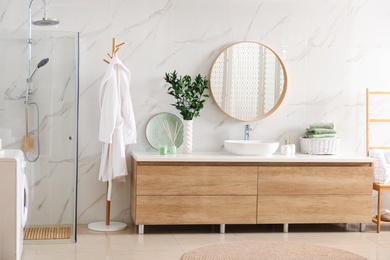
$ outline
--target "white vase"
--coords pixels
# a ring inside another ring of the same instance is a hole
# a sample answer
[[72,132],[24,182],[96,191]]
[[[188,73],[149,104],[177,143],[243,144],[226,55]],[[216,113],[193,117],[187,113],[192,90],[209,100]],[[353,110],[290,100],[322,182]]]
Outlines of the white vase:
[[192,152],[192,148],[193,130],[193,120],[183,120],[184,130],[183,153],[187,154],[191,154]]

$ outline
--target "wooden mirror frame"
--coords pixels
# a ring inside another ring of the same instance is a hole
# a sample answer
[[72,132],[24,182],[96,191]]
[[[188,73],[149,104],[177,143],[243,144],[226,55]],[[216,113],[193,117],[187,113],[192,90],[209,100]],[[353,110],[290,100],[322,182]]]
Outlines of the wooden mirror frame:
[[[228,46],[221,51],[218,55],[214,61],[209,74],[210,85],[210,89],[211,95],[218,107],[227,115],[238,120],[250,122],[251,121],[257,121],[263,119],[267,117],[277,110],[284,99],[285,96],[287,91],[287,82],[288,82],[286,70],[284,65],[282,61],[275,51],[272,50],[272,49],[265,45],[257,42],[247,41],[243,41],[241,42],[235,43]],[[280,66],[283,73],[284,78],[283,83],[283,89],[278,100],[274,104],[274,106],[265,113],[262,114],[254,118],[246,119],[235,117],[236,116],[230,114],[222,108],[221,104],[218,102],[213,91],[213,70],[215,69],[216,63],[221,56],[230,48],[234,46],[243,43],[250,43],[257,44],[267,49],[272,52],[279,63]]]

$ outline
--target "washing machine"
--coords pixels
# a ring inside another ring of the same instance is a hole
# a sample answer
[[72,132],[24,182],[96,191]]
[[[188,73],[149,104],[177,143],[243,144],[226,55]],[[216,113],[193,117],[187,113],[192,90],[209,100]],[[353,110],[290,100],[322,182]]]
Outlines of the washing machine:
[[23,248],[23,242],[24,234],[23,230],[26,223],[28,211],[28,187],[25,173],[26,163],[24,159],[23,152],[20,150],[0,150],[0,259],[8,260],[9,259],[21,259]]

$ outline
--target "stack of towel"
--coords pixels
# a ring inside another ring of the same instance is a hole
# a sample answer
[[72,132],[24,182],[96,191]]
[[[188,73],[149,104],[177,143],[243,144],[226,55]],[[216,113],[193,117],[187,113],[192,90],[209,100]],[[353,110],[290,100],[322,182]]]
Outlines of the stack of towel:
[[305,138],[332,138],[336,137],[336,132],[334,123],[330,122],[321,122],[317,123],[311,123],[309,127],[306,130]]

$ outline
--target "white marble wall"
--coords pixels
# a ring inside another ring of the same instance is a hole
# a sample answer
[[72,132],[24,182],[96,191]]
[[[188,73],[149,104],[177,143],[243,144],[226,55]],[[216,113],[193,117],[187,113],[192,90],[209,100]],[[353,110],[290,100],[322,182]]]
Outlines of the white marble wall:
[[[132,72],[131,91],[137,123],[138,144],[128,146],[128,153],[132,150],[151,150],[145,137],[145,128],[148,121],[154,114],[165,111],[178,114],[171,105],[172,97],[166,94],[166,88],[163,78],[165,72],[171,72],[176,69],[180,74],[194,75],[200,73],[207,76],[214,59],[226,45],[244,40],[257,41],[269,46],[280,55],[286,66],[288,77],[288,90],[284,101],[278,110],[268,118],[251,124],[254,129],[252,138],[281,140],[287,135],[291,135],[296,144],[310,122],[323,120],[336,122],[338,134],[342,141],[342,153],[365,154],[365,88],[380,89],[390,89],[390,79],[388,73],[390,54],[390,1],[386,0],[244,0],[148,0],[144,1],[126,0],[49,0],[48,5],[49,16],[58,18],[61,22],[55,30],[80,32],[80,113],[78,222],[83,223],[104,219],[105,185],[97,180],[101,145],[98,140],[98,91],[106,66],[102,60],[111,49],[111,38],[116,37],[119,42],[127,42],[119,51],[119,55]],[[194,121],[194,151],[221,151],[224,138],[242,138],[243,128],[246,123],[237,121],[224,115],[210,98],[199,118]],[[0,29],[19,30],[27,28],[28,0],[0,1]],[[130,222],[129,207],[129,189],[127,184],[115,184],[112,200],[112,219]],[[33,5],[34,14],[39,11],[41,3],[37,0]],[[1,73],[12,73],[6,66]]]

